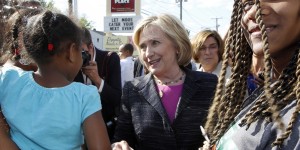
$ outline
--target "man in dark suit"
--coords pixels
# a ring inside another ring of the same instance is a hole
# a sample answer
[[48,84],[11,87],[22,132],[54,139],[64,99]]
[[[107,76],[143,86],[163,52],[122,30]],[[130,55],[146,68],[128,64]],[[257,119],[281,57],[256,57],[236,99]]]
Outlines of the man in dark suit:
[[121,95],[122,91],[121,90],[121,78],[120,59],[117,53],[113,52],[103,51],[98,49],[94,47],[91,39],[91,35],[88,29],[84,28],[83,31],[84,32],[82,44],[82,48],[88,52],[91,56],[91,60],[87,66],[84,66],[75,78],[74,81],[83,83],[88,85],[92,84],[96,86],[100,94],[102,106],[102,112],[103,118],[107,126],[108,133],[111,140],[114,133],[116,117],[117,117],[119,110]]
[[139,57],[137,57],[134,62],[134,77],[138,77],[143,75],[146,74],[144,69],[145,69],[142,63],[143,62],[141,62]]

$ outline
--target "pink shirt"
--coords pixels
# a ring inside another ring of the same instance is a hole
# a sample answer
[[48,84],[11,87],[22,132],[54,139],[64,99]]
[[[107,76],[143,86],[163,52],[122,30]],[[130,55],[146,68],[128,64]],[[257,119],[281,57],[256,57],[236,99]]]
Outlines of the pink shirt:
[[183,85],[184,84],[179,84],[181,85],[166,86],[168,85],[158,85],[158,93],[159,93],[161,97],[162,103],[166,111],[171,122],[172,123],[175,118],[175,114],[179,100],[181,96]]

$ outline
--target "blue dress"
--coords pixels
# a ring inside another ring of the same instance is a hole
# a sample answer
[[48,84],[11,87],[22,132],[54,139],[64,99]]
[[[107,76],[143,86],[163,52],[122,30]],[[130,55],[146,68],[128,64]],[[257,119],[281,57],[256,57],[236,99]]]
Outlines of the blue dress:
[[4,115],[11,129],[10,131],[13,141],[18,145],[20,149],[60,149],[64,150],[71,149],[80,149],[80,147],[83,143],[83,131],[82,126],[85,119],[102,108],[99,95],[95,86],[87,86],[83,84],[74,82],[64,87],[56,88],[45,88],[36,83],[33,78],[33,72],[26,72],[16,68],[7,68],[3,67],[0,73],[0,104]]

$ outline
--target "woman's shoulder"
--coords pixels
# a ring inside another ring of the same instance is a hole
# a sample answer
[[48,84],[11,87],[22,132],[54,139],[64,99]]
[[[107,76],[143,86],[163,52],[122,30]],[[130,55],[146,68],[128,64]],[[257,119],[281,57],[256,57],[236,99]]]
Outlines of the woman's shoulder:
[[147,74],[142,76],[136,77],[130,81],[126,81],[123,88],[123,92],[129,92],[131,93],[138,90],[144,89],[146,87],[154,87],[153,84],[154,86],[154,81],[151,73],[149,73]]
[[152,73],[149,73],[138,77],[136,77],[132,80],[128,82],[132,85],[137,85],[141,83],[148,82],[150,80],[151,80],[152,75],[150,74]]
[[196,80],[202,80],[214,82],[217,82],[218,78],[215,74],[204,72],[199,71],[187,70],[186,73],[186,75],[191,77],[195,79]]

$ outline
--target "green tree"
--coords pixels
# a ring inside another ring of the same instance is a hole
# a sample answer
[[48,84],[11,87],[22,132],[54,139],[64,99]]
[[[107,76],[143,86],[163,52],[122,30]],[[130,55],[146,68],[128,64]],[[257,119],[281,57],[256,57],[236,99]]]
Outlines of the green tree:
[[93,23],[92,21],[87,20],[86,16],[84,16],[79,19],[79,23],[81,27],[84,27],[88,29],[93,29],[94,28]]
[[48,3],[44,0],[38,0],[41,4],[42,7],[48,10],[54,11],[57,12],[61,12],[59,9],[54,6],[55,4],[53,0],[50,0]]

